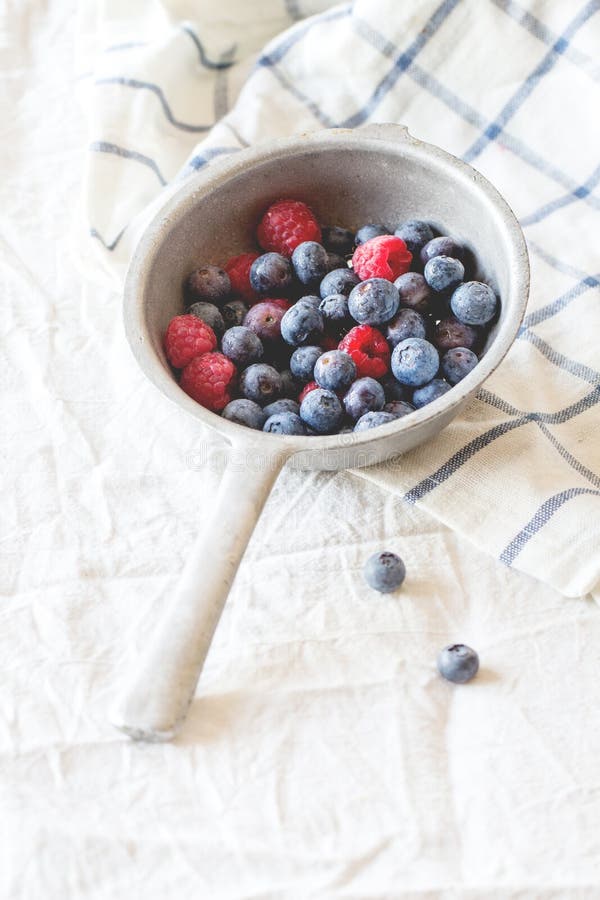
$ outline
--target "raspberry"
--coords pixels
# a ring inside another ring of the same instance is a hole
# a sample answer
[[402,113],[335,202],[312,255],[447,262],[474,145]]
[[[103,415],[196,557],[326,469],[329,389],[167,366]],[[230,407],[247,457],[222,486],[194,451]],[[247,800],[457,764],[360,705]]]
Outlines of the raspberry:
[[258,254],[254,253],[244,253],[230,259],[224,266],[224,270],[228,275],[231,283],[231,287],[234,294],[247,302],[251,303],[259,299],[258,294],[251,288],[249,274],[252,263],[258,258]]
[[304,202],[288,199],[284,199],[276,202],[267,209],[257,228],[257,238],[261,247],[268,251],[277,252],[290,258],[294,250],[298,245],[306,241],[321,242],[321,229],[311,209]]
[[412,259],[412,255],[401,238],[390,235],[375,236],[357,247],[352,258],[352,267],[361,280],[377,277],[392,281],[409,270]]
[[196,357],[207,352],[214,350],[217,345],[217,340],[213,329],[203,321],[191,313],[174,317],[170,322],[165,335],[164,344],[167,357],[172,366],[176,368],[183,368]]
[[351,356],[355,363],[359,379],[368,376],[375,378],[381,378],[389,370],[390,352],[386,339],[381,332],[369,325],[361,325],[351,329],[338,345],[338,349],[343,350]]
[[319,386],[316,381],[309,381],[304,387],[299,395],[298,402],[300,405],[308,393],[318,388]]
[[208,352],[196,357],[183,369],[181,375],[180,386],[186,393],[204,407],[214,412],[221,411],[231,401],[231,394],[236,374],[236,366],[225,356],[219,352]]

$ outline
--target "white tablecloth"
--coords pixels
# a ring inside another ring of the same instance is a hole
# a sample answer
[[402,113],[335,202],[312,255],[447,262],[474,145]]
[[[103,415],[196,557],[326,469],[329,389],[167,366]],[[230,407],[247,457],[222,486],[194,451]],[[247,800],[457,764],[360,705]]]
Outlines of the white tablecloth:
[[[594,898],[600,885],[600,710],[596,700],[600,654],[600,613],[591,596],[567,599],[541,583],[495,562],[423,512],[353,475],[284,473],[265,511],[235,583],[185,731],[172,746],[133,745],[110,729],[105,714],[120,678],[153,630],[218,482],[218,470],[200,462],[208,438],[147,385],[129,355],[120,324],[120,294],[87,254],[78,208],[86,131],[74,95],[74,10],[67,4],[33,1],[10,5],[4,31],[0,207],[2,314],[2,494],[0,648],[0,897],[7,900],[187,900],[193,896],[211,900],[395,900],[399,898]],[[360,569],[367,554],[383,547],[399,551],[407,563],[407,581],[399,596],[379,597],[364,586]],[[479,650],[483,667],[477,681],[458,690],[437,678],[432,663],[440,645],[461,639]]]

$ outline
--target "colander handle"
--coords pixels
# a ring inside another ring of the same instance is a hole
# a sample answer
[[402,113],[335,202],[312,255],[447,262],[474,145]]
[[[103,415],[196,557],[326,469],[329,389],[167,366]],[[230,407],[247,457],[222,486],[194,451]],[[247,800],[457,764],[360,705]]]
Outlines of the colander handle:
[[110,720],[116,727],[134,740],[165,741],[172,739],[184,722],[216,628],[241,559],[272,487],[286,459],[285,455],[256,455],[250,460],[247,449],[228,462],[211,518],[193,547],[165,616],[152,641],[136,664],[134,673],[114,707]]

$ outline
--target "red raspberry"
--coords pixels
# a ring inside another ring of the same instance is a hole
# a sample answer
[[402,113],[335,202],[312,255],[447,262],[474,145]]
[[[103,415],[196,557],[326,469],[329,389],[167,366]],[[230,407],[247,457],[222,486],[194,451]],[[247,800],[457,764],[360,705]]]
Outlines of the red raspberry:
[[195,358],[201,354],[214,350],[217,345],[217,341],[214,331],[202,320],[191,314],[175,316],[170,322],[165,335],[164,344],[167,357],[172,366],[176,368],[183,368]]
[[288,199],[276,201],[267,209],[257,228],[257,238],[260,245],[264,250],[277,252],[287,257],[291,257],[294,249],[301,243],[307,241],[321,241],[321,229],[311,209],[304,202]]
[[353,328],[348,332],[338,345],[339,349],[349,354],[356,364],[358,377],[370,376],[377,379],[385,375],[389,368],[390,358],[390,349],[384,336],[381,332],[369,325],[361,325]]
[[316,381],[309,381],[304,387],[299,395],[298,402],[300,405],[308,393],[318,388],[319,386]]
[[194,358],[183,370],[181,374],[180,386],[186,393],[204,407],[215,412],[220,411],[229,403],[236,373],[236,366],[225,356],[219,352],[209,352]]
[[258,258],[258,254],[254,253],[244,253],[232,258],[225,264],[224,269],[229,276],[233,293],[238,297],[249,303],[261,299],[252,288],[250,282],[249,274],[252,263]]
[[361,280],[376,277],[392,281],[409,270],[412,259],[412,255],[401,238],[391,235],[382,235],[370,239],[356,248],[352,258],[352,267]]

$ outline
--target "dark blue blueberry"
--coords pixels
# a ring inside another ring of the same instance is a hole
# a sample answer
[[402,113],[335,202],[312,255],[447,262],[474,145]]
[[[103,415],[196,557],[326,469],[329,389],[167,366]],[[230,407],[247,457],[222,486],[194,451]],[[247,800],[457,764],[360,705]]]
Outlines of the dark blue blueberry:
[[290,368],[294,376],[303,382],[307,382],[313,380],[314,367],[317,360],[323,352],[322,348],[318,346],[303,346],[297,348],[293,353],[290,360]]
[[451,390],[452,386],[443,379],[436,378],[423,386],[416,389],[413,393],[412,402],[415,408],[420,408],[432,402]]
[[321,283],[320,282],[330,269],[329,268],[327,251],[322,245],[314,241],[305,241],[298,245],[294,250],[291,257],[293,266],[296,276],[301,283],[305,285]]
[[216,335],[220,337],[223,333],[225,329],[225,323],[221,312],[216,305],[204,301],[200,301],[191,305],[186,312],[195,316],[200,319],[212,328]]
[[381,593],[389,593],[398,589],[405,579],[406,569],[402,559],[390,551],[373,554],[367,561],[364,568],[364,576],[368,586]]
[[206,301],[220,305],[230,297],[231,291],[231,284],[228,274],[219,267],[212,265],[207,265],[193,271],[184,282],[184,293],[186,304],[190,305],[198,301]]
[[303,295],[295,302],[299,303],[303,303],[313,307],[313,308],[318,309],[320,308],[321,300],[320,296],[312,295]]
[[459,684],[468,682],[477,674],[479,667],[479,658],[477,653],[471,648],[463,644],[454,644],[446,647],[440,651],[437,661],[437,667],[440,674],[448,681]]
[[356,380],[357,370],[354,361],[347,353],[339,350],[331,350],[323,353],[316,362],[314,369],[314,378],[321,388],[336,391],[346,390]]
[[288,289],[292,283],[293,277],[293,268],[290,260],[278,253],[269,252],[258,257],[252,264],[250,271],[250,280],[252,288],[258,293],[263,294],[269,293],[278,295]]
[[396,279],[394,283],[398,290],[400,302],[401,306],[409,307],[423,313],[428,312],[430,308],[432,297],[432,292],[424,277],[420,273],[412,272],[407,272]]
[[431,381],[435,376],[439,368],[439,356],[435,347],[426,340],[418,338],[410,338],[401,342],[394,348],[391,358],[391,369],[396,379],[403,384],[415,387],[419,387]]
[[267,418],[266,414],[256,402],[248,399],[236,399],[229,402],[222,412],[223,418],[246,426],[261,431]]
[[221,310],[226,328],[242,324],[249,308],[240,300],[233,300],[223,305]]
[[397,288],[391,282],[381,278],[370,278],[354,287],[348,299],[349,310],[352,317],[360,324],[379,325],[389,321],[397,312],[399,305],[399,296]]
[[354,427],[354,432],[360,432],[381,426],[389,423],[395,421],[397,417],[389,412],[381,411],[371,411],[373,412],[368,412],[359,418]]
[[455,385],[465,377],[478,364],[478,357],[470,349],[462,347],[449,349],[442,358],[441,367],[443,373],[450,384]]
[[267,417],[285,412],[299,413],[299,404],[295,401],[289,398],[282,398],[272,402],[264,407],[264,412]]
[[343,399],[344,406],[347,414],[354,420],[358,420],[368,412],[381,410],[385,401],[385,397],[384,390],[381,384],[373,378],[367,376],[357,380],[350,386]]
[[258,363],[250,366],[241,373],[239,384],[240,390],[244,397],[262,405],[266,404],[279,397],[281,390],[281,379],[278,371],[271,366],[263,363]]
[[483,282],[471,281],[461,285],[454,291],[450,303],[452,311],[457,318],[466,325],[485,325],[493,319],[497,309],[497,298],[492,288]]
[[456,287],[462,280],[464,276],[464,267],[461,261],[451,257],[443,256],[437,256],[428,261],[424,269],[424,276],[431,289],[437,292],[442,292]]
[[336,226],[322,227],[322,241],[327,250],[333,253],[344,256],[352,252],[354,244],[354,233],[346,228]]
[[408,308],[404,308],[399,310],[395,317],[388,323],[387,330],[387,339],[392,349],[401,341],[411,337],[424,338],[427,336],[427,328],[426,321],[422,315],[414,309]]
[[396,418],[400,418],[414,411],[415,407],[409,403],[402,400],[395,400],[386,403],[383,408],[383,411],[390,413]]
[[405,400],[409,395],[408,389],[404,385],[397,381],[392,373],[389,373],[381,379],[381,384],[384,390],[386,401]]
[[334,392],[324,389],[318,388],[309,392],[305,397],[300,407],[300,416],[309,428],[318,434],[325,434],[337,432],[343,420],[343,411],[340,401]]
[[309,303],[300,300],[286,311],[281,321],[281,334],[286,343],[295,346],[314,343],[320,339],[324,330],[324,320],[320,311]]
[[336,269],[328,273],[321,282],[319,292],[322,298],[335,294],[343,294],[347,297],[355,285],[360,282],[359,276],[351,269],[346,267],[344,268]]
[[295,378],[289,368],[280,370],[281,386],[281,398],[292,399],[297,397],[302,387],[302,386]]
[[336,328],[346,325],[351,326],[348,302],[348,298],[343,294],[332,294],[322,300],[319,307],[325,319],[326,325],[330,325]]
[[282,412],[271,415],[266,421],[263,427],[263,431],[276,434],[293,435],[306,435],[306,427],[298,414],[291,412]]
[[394,234],[402,239],[413,256],[413,260],[417,260],[422,247],[434,237],[433,231],[428,223],[420,220],[406,220],[395,230]]
[[474,328],[459,321],[453,316],[440,320],[433,330],[432,342],[442,352],[455,347],[465,347],[471,350],[478,340],[479,336],[478,331]]
[[327,256],[328,258],[328,272],[330,272],[342,268],[347,267],[346,259],[336,253],[328,252]]
[[385,226],[378,224],[371,223],[362,226],[356,233],[355,240],[355,246],[358,246],[375,237],[385,235],[389,235],[390,231]]
[[264,352],[262,343],[257,335],[248,328],[241,326],[234,326],[226,331],[223,336],[221,348],[223,353],[239,367],[244,368],[255,362],[259,361],[262,357]]
[[464,262],[464,247],[453,238],[448,236],[442,236],[434,238],[423,247],[420,253],[420,258],[423,266],[431,259],[437,256],[445,256],[458,259]]

